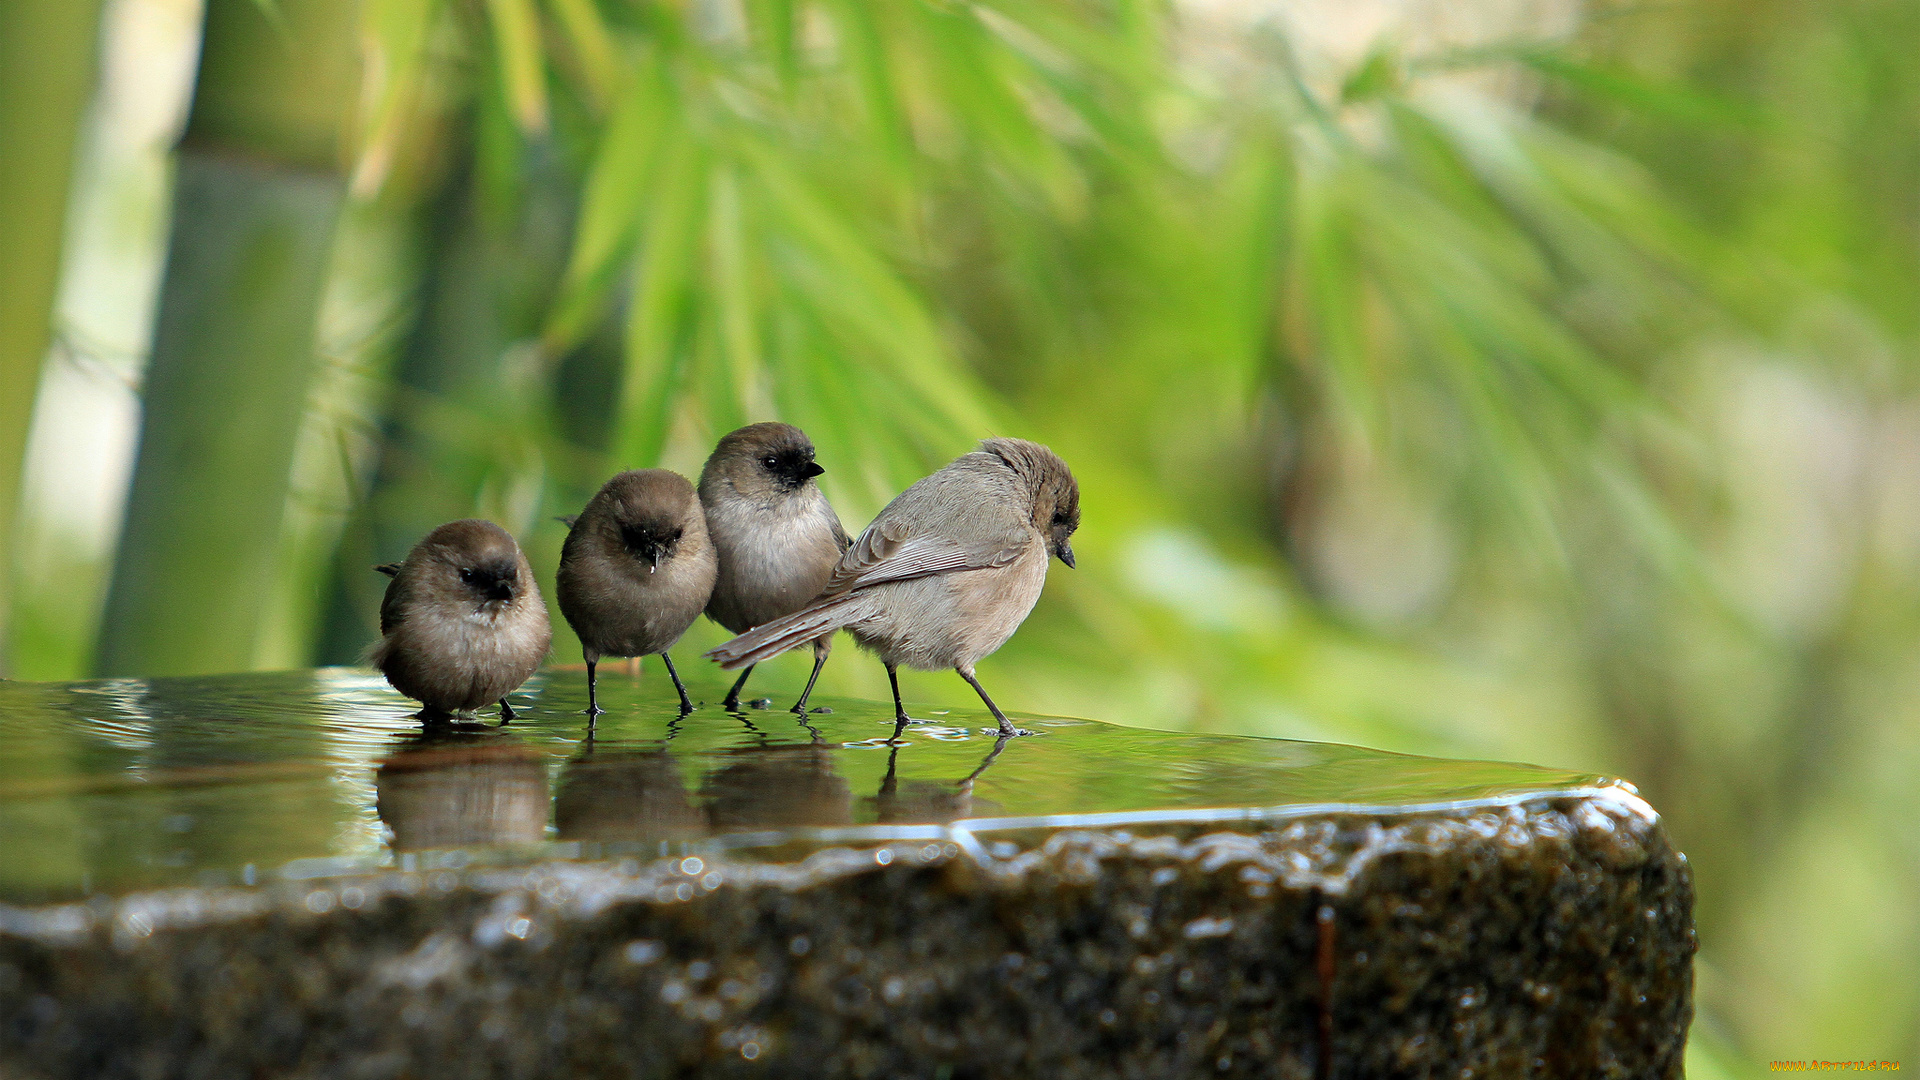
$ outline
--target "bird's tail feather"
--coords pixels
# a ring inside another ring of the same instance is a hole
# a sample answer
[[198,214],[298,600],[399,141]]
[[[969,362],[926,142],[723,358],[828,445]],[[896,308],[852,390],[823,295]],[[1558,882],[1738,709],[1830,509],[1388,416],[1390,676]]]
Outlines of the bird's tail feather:
[[841,628],[859,617],[865,605],[865,598],[856,593],[848,593],[817,602],[788,615],[761,625],[739,635],[704,654],[708,658],[718,661],[723,669],[733,669],[761,662]]

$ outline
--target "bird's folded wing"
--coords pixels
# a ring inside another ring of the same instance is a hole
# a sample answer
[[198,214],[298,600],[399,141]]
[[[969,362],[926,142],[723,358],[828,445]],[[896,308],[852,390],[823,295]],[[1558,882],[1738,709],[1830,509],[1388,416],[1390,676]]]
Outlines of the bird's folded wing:
[[937,535],[908,535],[894,522],[876,524],[861,534],[834,569],[820,595],[822,599],[877,584],[914,579],[939,574],[1004,566],[1016,559],[1025,548],[1024,538],[1007,538],[1012,542],[994,543],[969,543]]
[[400,620],[401,596],[401,583],[396,573],[384,592],[380,609],[380,631],[383,636],[391,632]]

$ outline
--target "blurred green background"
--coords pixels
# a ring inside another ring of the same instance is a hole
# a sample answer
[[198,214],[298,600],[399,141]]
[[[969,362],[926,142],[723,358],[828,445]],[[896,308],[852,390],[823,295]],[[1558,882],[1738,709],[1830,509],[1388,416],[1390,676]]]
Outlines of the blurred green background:
[[[383,562],[442,520],[486,515],[520,535],[549,586],[567,514],[615,469],[660,464],[694,475],[716,436],[747,420],[785,418],[812,434],[840,515],[855,531],[901,487],[992,433],[1048,441],[1084,484],[1079,572],[1054,571],[1041,607],[981,676],[1011,709],[1583,768],[1630,777],[1662,812],[1698,871],[1701,952],[1693,1076],[1757,1076],[1771,1059],[1920,1059],[1920,276],[1920,7],[1908,0],[1681,0],[1655,5],[1543,0],[259,0],[0,0],[0,672],[41,680],[349,664],[374,635]],[[882,697],[882,669],[849,651],[823,675],[824,691]],[[966,704],[959,679],[913,675],[909,698]],[[755,684],[777,698],[804,679],[805,658],[774,662]],[[703,623],[679,650],[689,657],[724,635]],[[557,617],[556,660],[577,649]]]

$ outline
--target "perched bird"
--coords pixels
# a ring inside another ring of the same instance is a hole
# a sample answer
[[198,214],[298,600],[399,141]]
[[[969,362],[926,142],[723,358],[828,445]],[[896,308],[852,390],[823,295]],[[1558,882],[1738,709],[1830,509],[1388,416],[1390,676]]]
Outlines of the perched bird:
[[368,660],[399,692],[423,702],[423,718],[441,717],[499,701],[504,721],[515,716],[505,696],[524,682],[546,658],[552,640],[549,619],[528,561],[511,535],[490,521],[468,519],[441,525],[418,542],[403,562],[374,568],[391,577],[380,608],[381,640],[369,649]]
[[929,670],[951,667],[974,688],[1007,735],[1016,730],[974,677],[974,663],[1003,645],[1032,609],[1043,587],[1049,555],[1075,566],[1069,540],[1079,521],[1077,484],[1068,466],[1048,448],[1023,439],[994,438],[903,492],[878,515],[837,564],[820,594],[797,611],[740,635],[706,654],[728,669],[754,663],[843,627],[886,664],[900,725],[909,721],[899,696],[897,666]]
[[572,523],[563,548],[556,582],[560,609],[582,643],[589,678],[589,715],[598,716],[595,667],[600,657],[660,655],[680,696],[683,713],[694,707],[667,654],[707,604],[715,580],[716,559],[708,537],[704,514],[692,484],[674,472],[658,469],[624,471],[607,482]]
[[[799,427],[768,421],[741,428],[723,437],[706,463],[698,485],[709,534],[719,560],[718,575],[705,613],[735,635],[793,612],[820,593],[834,567],[851,543],[830,503],[813,479],[825,472],[815,461],[815,448]],[[791,710],[801,714],[831,649],[831,630],[814,640],[814,666],[805,689]],[[723,701],[728,711],[738,709],[740,693],[754,669],[749,663]]]

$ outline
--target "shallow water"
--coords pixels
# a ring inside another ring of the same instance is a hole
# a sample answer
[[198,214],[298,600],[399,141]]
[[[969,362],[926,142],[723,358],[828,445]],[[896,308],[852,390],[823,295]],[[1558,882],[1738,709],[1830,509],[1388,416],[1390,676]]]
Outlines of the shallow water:
[[1338,806],[1373,809],[1512,799],[1611,784],[1599,777],[1522,765],[1418,758],[1333,744],[1167,733],[1064,718],[1014,716],[1033,736],[998,741],[985,711],[926,712],[894,742],[890,705],[818,697],[833,713],[801,719],[781,709],[723,712],[720,683],[691,686],[702,707],[681,719],[671,688],[652,666],[643,678],[603,675],[599,697],[607,710],[588,739],[583,673],[545,672],[513,697],[521,717],[503,728],[490,708],[480,721],[429,733],[378,676],[357,669],[67,684],[0,683],[0,902],[37,902],[144,887],[246,883],[390,866],[459,866],[477,860],[770,850],[892,837],[961,835],[991,847],[1008,831],[1038,825],[1117,824],[1283,817]]

